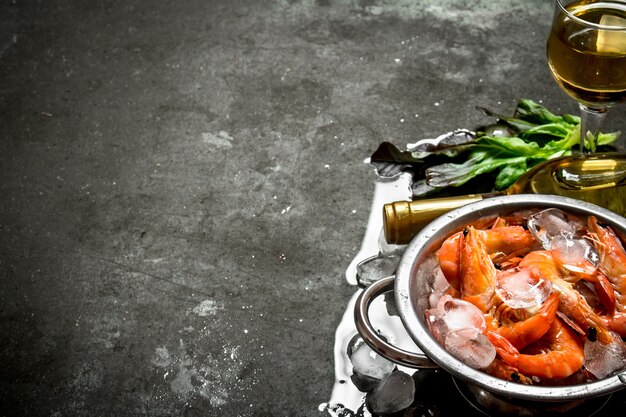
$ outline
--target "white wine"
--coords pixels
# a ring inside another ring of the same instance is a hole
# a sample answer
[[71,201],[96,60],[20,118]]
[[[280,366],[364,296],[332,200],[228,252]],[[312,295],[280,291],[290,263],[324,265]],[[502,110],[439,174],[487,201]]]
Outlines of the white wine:
[[[548,63],[552,73],[558,84],[568,95],[592,108],[606,107],[626,99],[626,2],[598,2],[592,3],[587,0],[579,0],[567,5],[567,9],[576,19],[570,17],[564,13],[557,13],[548,39],[547,48]],[[581,21],[589,22],[593,25],[583,25]]]
[[383,208],[383,221],[385,237],[388,243],[399,244],[406,244],[428,223],[446,212],[463,205],[489,197],[501,195],[524,194],[548,194],[564,196],[586,201],[606,208],[626,217],[626,154],[591,154],[576,156],[567,156],[546,161],[536,166],[521,176],[515,184],[501,192],[434,199],[407,201],[399,201],[387,204]]
[[538,169],[531,170],[529,174],[521,177],[516,183],[506,190],[504,194],[518,194],[527,193],[559,195],[583,200],[606,208],[621,215],[626,216],[626,155],[590,155],[574,157],[568,157],[550,161],[544,164]]

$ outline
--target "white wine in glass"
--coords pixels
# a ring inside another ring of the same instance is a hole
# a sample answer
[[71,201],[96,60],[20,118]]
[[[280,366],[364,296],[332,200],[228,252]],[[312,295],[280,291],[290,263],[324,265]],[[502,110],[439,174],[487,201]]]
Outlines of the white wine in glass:
[[626,99],[626,0],[555,0],[555,12],[551,30],[547,44],[547,56],[550,69],[559,86],[570,96],[578,102],[581,110],[581,152],[595,151],[597,133],[610,107]]

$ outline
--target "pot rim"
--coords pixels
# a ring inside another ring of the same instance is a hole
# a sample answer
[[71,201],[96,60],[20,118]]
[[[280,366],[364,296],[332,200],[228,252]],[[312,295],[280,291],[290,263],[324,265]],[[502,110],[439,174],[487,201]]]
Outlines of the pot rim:
[[475,384],[493,393],[515,398],[537,401],[567,401],[577,399],[584,399],[611,393],[626,387],[626,371],[600,380],[584,384],[564,386],[542,386],[526,385],[501,379],[470,367],[454,357],[434,340],[421,317],[418,317],[418,309],[415,298],[409,295],[414,293],[414,272],[417,266],[451,234],[459,230],[471,221],[487,216],[527,209],[546,208],[555,207],[574,214],[594,215],[603,222],[619,229],[626,235],[626,219],[601,207],[575,199],[552,195],[521,194],[488,198],[453,210],[435,220],[425,227],[411,242],[406,249],[398,266],[394,293],[401,319],[410,336],[424,353],[442,368],[454,376],[470,383]]

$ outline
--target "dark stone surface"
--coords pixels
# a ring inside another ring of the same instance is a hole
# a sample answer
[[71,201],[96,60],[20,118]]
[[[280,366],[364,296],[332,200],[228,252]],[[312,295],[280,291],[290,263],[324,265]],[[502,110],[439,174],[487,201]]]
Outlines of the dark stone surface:
[[[199,1],[50,1],[0,0],[0,362],[0,414],[32,416],[168,416],[319,416],[318,405],[328,400],[333,382],[333,334],[353,290],[342,274],[360,245],[368,217],[374,178],[373,170],[363,162],[384,139],[402,145],[461,127],[474,127],[490,120],[474,108],[477,104],[510,113],[521,96],[540,101],[556,112],[575,112],[575,105],[556,87],[546,67],[544,46],[551,15],[550,1],[366,0]],[[624,128],[625,105],[609,114],[608,126]]]

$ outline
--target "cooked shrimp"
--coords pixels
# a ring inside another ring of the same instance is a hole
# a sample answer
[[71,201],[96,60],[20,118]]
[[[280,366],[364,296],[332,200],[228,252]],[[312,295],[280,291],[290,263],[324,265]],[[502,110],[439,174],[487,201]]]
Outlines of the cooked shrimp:
[[549,329],[556,316],[559,300],[559,296],[557,292],[553,292],[543,304],[538,313],[524,320],[499,327],[495,332],[504,337],[516,348],[520,350],[543,337]]
[[525,252],[529,252],[536,243],[535,239],[529,231],[520,226],[508,226],[504,227],[497,227],[492,229],[480,231],[487,249],[490,254],[501,253],[508,255],[515,253],[519,255]]
[[552,255],[549,251],[533,251],[524,257],[518,266],[533,268],[538,274],[552,283],[554,289],[560,294],[559,305],[559,310],[563,313],[576,325],[592,340],[596,337],[604,343],[611,341],[612,337],[608,329],[604,320],[597,314],[593,310],[579,292],[574,289],[571,283],[564,280]]
[[626,252],[621,242],[613,230],[608,226],[603,228],[594,216],[589,216],[589,227],[597,238],[596,247],[600,255],[600,260],[599,267],[606,275],[615,291],[618,305],[618,309],[622,312],[626,312]]
[[484,313],[488,311],[493,304],[495,290],[496,270],[488,254],[483,240],[483,236],[474,227],[468,227],[463,233],[461,240],[462,247],[460,254],[460,288],[462,299],[470,302],[480,309]]
[[[500,255],[501,260],[524,254],[528,252],[536,242],[533,236],[521,226],[503,226],[485,230],[472,228],[480,235],[483,242],[489,255]],[[463,239],[464,232],[459,232],[452,235],[443,242],[438,254],[438,259],[442,272],[452,287],[458,289],[460,288],[460,279],[459,274],[462,248],[464,244]]]
[[496,349],[497,357],[489,365],[485,366],[493,357],[493,349],[489,346],[491,355],[480,368],[490,374],[503,379],[528,384],[549,384],[566,385],[595,378],[583,368],[585,361],[585,346],[603,351],[608,343],[623,342],[618,335],[626,338],[626,251],[623,237],[619,236],[610,227],[600,224],[593,215],[586,219],[588,226],[585,230],[580,218],[573,219],[579,227],[575,239],[559,235],[551,241],[551,250],[543,250],[534,236],[520,225],[527,223],[528,211],[509,218],[485,218],[446,238],[437,254],[445,294],[471,303],[481,311],[485,321],[479,332],[482,337],[486,336]]
[[585,359],[582,340],[573,330],[557,317],[552,323],[548,331],[533,347],[533,353],[520,353],[505,337],[493,332],[487,334],[494,345],[499,356],[508,364],[516,368],[524,375],[546,378],[566,378],[581,369]]
[[620,240],[610,226],[603,227],[599,224],[595,216],[590,216],[588,220],[590,230],[591,230],[596,238],[594,242],[600,255],[600,259],[599,268],[606,276],[610,282],[615,294],[615,306],[617,311],[612,314],[607,321],[612,330],[626,338],[626,252]]

